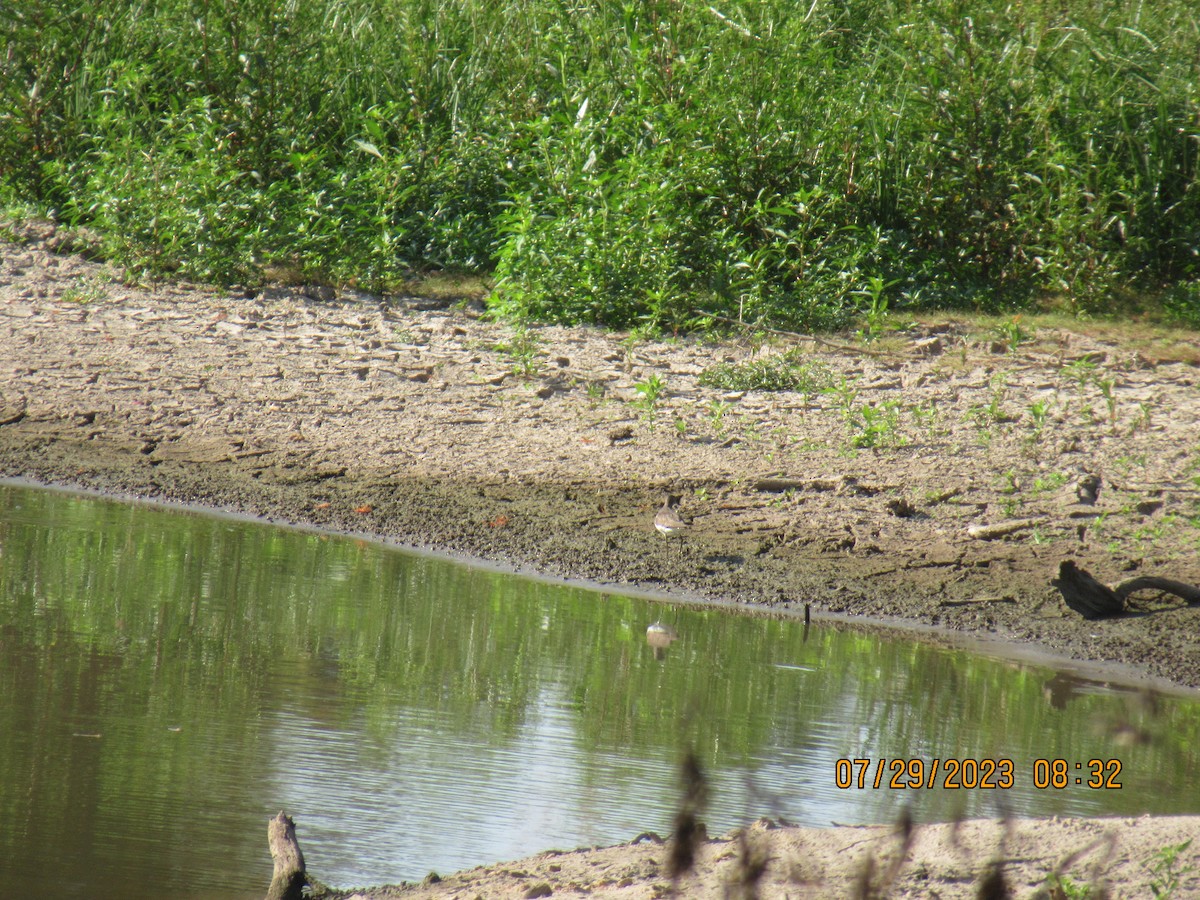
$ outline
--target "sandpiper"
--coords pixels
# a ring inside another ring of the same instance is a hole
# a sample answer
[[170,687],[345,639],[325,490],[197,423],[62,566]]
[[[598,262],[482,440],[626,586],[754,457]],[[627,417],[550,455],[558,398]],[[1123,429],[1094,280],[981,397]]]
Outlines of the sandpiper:
[[691,527],[691,520],[684,517],[678,512],[678,505],[681,499],[680,495],[667,495],[663,505],[656,514],[654,522],[655,528],[661,533],[667,536],[685,531]]

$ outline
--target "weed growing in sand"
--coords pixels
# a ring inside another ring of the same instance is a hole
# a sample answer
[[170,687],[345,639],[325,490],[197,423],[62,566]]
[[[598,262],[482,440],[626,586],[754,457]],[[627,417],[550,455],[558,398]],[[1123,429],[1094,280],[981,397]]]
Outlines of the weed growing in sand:
[[100,282],[94,279],[81,279],[75,284],[66,288],[61,295],[62,302],[85,305],[105,299],[106,294]]
[[931,441],[947,435],[949,431],[939,426],[940,414],[934,401],[931,400],[925,403],[912,406],[908,410],[917,429],[925,432]]
[[1000,475],[1001,483],[996,487],[999,492],[1005,494],[1016,494],[1020,492],[1020,486],[1018,476],[1014,469],[1009,469]]
[[1095,382],[1105,400],[1108,410],[1110,424],[1115,424],[1116,420],[1116,399],[1113,391],[1115,384],[1115,379],[1111,378],[1097,378]]
[[1064,900],[1088,900],[1094,896],[1092,886],[1085,884],[1078,884],[1068,877],[1055,873],[1050,873],[1043,883],[1048,897]]
[[971,408],[970,413],[979,428],[985,428],[989,425],[1007,422],[1011,419],[1004,410],[1003,402],[1007,394],[1007,385],[1003,373],[998,373],[990,380],[990,393],[989,402],[985,405],[978,405]]
[[510,357],[514,374],[524,377],[531,377],[538,373],[540,366],[537,356],[542,344],[542,339],[521,323],[513,327],[513,337],[508,341],[499,342],[493,346],[496,351],[506,354]]
[[623,354],[623,363],[626,372],[630,371],[634,362],[634,352],[638,345],[644,343],[647,338],[646,334],[640,330],[636,329],[627,334],[619,343]]
[[1168,513],[1159,519],[1134,530],[1133,538],[1144,545],[1146,549],[1151,549],[1167,535],[1180,520],[1178,514]]
[[1200,474],[1195,474],[1200,472],[1200,452],[1197,452],[1183,469],[1183,475],[1190,478],[1191,482],[1198,488],[1200,488]]
[[1093,379],[1098,368],[1096,364],[1089,359],[1084,357],[1063,366],[1060,370],[1060,374],[1073,381],[1081,388],[1085,386]]
[[666,387],[666,382],[657,374],[652,374],[643,382],[634,384],[635,391],[641,396],[631,402],[634,407],[640,409],[651,425],[659,401]]
[[734,404],[715,398],[708,403],[708,419],[710,424],[718,436],[723,436],[726,428],[725,417]]
[[843,408],[843,415],[851,435],[851,446],[858,448],[871,448],[883,446],[903,446],[908,442],[906,437],[900,433],[899,402],[892,400],[876,404],[848,405]]
[[1049,409],[1049,402],[1045,400],[1037,400],[1030,404],[1028,408],[1033,424],[1033,428],[1035,437],[1040,437],[1045,425]]
[[1015,353],[1021,344],[1031,339],[1032,335],[1021,327],[1021,315],[1015,315],[1009,320],[996,327],[995,331],[1007,347],[1010,353]]
[[1140,431],[1150,430],[1152,417],[1152,411],[1150,406],[1143,401],[1138,404],[1138,412],[1130,426],[1130,434]]
[[762,435],[757,424],[753,421],[746,421],[741,431],[741,437],[748,442],[760,442],[762,439]]
[[1034,493],[1044,493],[1057,490],[1065,485],[1068,480],[1068,476],[1064,473],[1051,473],[1051,474],[1036,477],[1034,482],[1033,489]]
[[883,292],[899,283],[897,280],[887,281],[878,276],[871,276],[865,289],[852,292],[853,294],[867,298],[869,302],[867,308],[862,312],[863,323],[858,332],[859,339],[865,342],[873,341],[884,333],[888,328],[887,321],[889,301]]
[[1189,840],[1182,843],[1163,848],[1154,855],[1154,862],[1146,866],[1152,876],[1149,887],[1156,900],[1165,900],[1175,895],[1175,891],[1180,887],[1184,878],[1196,869],[1195,865],[1178,868],[1179,856],[1189,848],[1193,841]]
[[1113,464],[1114,471],[1123,478],[1128,478],[1135,469],[1145,470],[1148,461],[1145,455],[1140,454],[1138,455],[1123,455],[1117,458]]

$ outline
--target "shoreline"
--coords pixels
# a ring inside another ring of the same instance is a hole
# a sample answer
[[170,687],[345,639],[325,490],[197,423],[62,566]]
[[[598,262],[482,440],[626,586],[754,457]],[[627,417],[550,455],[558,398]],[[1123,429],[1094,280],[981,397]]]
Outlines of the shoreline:
[[[1106,887],[1114,898],[1142,897],[1151,880],[1164,887],[1173,873],[1175,889],[1187,892],[1200,888],[1200,875],[1182,870],[1195,865],[1197,854],[1191,847],[1180,851],[1169,868],[1162,859],[1163,852],[1180,846],[1200,830],[1200,815],[1128,818],[978,820],[914,826],[906,839],[903,829],[893,825],[814,828],[783,825],[765,818],[697,846],[695,870],[672,881],[664,872],[669,845],[643,835],[629,843],[610,847],[547,851],[522,860],[480,867],[451,874],[433,873],[422,882],[363,889],[328,889],[316,895],[327,900],[435,900],[484,896],[498,900],[538,897],[602,897],[623,900],[678,896],[704,898],[755,896],[764,900],[824,900],[869,895],[902,898],[967,898],[1007,896],[1050,899],[1048,880],[1057,873],[1061,885],[1094,892]],[[999,889],[996,877],[1013,893],[983,893],[982,883],[991,877],[993,890]]]
[[[169,511],[227,518],[236,521],[360,540],[403,552],[535,580],[567,585],[599,594],[613,593],[645,599],[658,603],[720,609],[733,614],[803,620],[803,608],[769,606],[731,602],[695,594],[547,574],[512,563],[403,542],[371,532],[339,530],[318,525],[279,520],[234,509],[102,489],[64,482],[42,482],[19,476],[0,476],[0,483],[28,489],[56,491],[124,503],[144,504]],[[994,659],[1045,667],[1095,681],[1172,696],[1195,697],[1195,689],[1148,673],[1134,665],[1074,657],[1034,642],[1018,642],[987,634],[974,634],[901,617],[875,617],[814,610],[810,616],[815,623],[881,634],[900,640],[913,640],[962,650]]]

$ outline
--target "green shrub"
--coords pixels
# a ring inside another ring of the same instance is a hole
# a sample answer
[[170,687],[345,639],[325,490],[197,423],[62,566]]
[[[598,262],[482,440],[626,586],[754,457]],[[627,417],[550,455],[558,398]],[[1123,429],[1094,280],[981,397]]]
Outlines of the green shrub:
[[1163,306],[1170,320],[1176,323],[1195,330],[1200,330],[1200,281],[1184,281],[1173,286],[1165,295],[1163,299]]
[[[315,0],[199,5],[178,0],[136,5],[109,0],[27,0],[0,9],[0,179],[9,193],[66,219],[100,228],[117,262],[220,280],[250,278],[266,264],[283,263],[315,276],[386,287],[413,270],[444,268],[497,275],[499,312],[558,321],[677,328],[704,321],[706,313],[793,328],[840,328],[871,312],[870,283],[888,284],[888,310],[939,307],[1019,311],[1048,294],[1065,296],[1080,312],[1106,313],[1118,295],[1194,281],[1200,236],[1194,3],[1164,0],[1150,17],[1140,6],[1097,0],[1034,3],[868,0],[814,6],[775,0],[715,7],[650,0],[565,6],[545,0]],[[1167,294],[1172,312],[1187,321],[1190,287]]]

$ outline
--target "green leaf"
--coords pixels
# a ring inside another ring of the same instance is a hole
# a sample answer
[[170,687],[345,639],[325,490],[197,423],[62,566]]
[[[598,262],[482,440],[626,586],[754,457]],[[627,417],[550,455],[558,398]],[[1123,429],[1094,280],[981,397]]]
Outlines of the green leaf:
[[357,148],[364,152],[383,160],[384,156],[376,146],[375,144],[365,141],[355,139],[353,142]]

